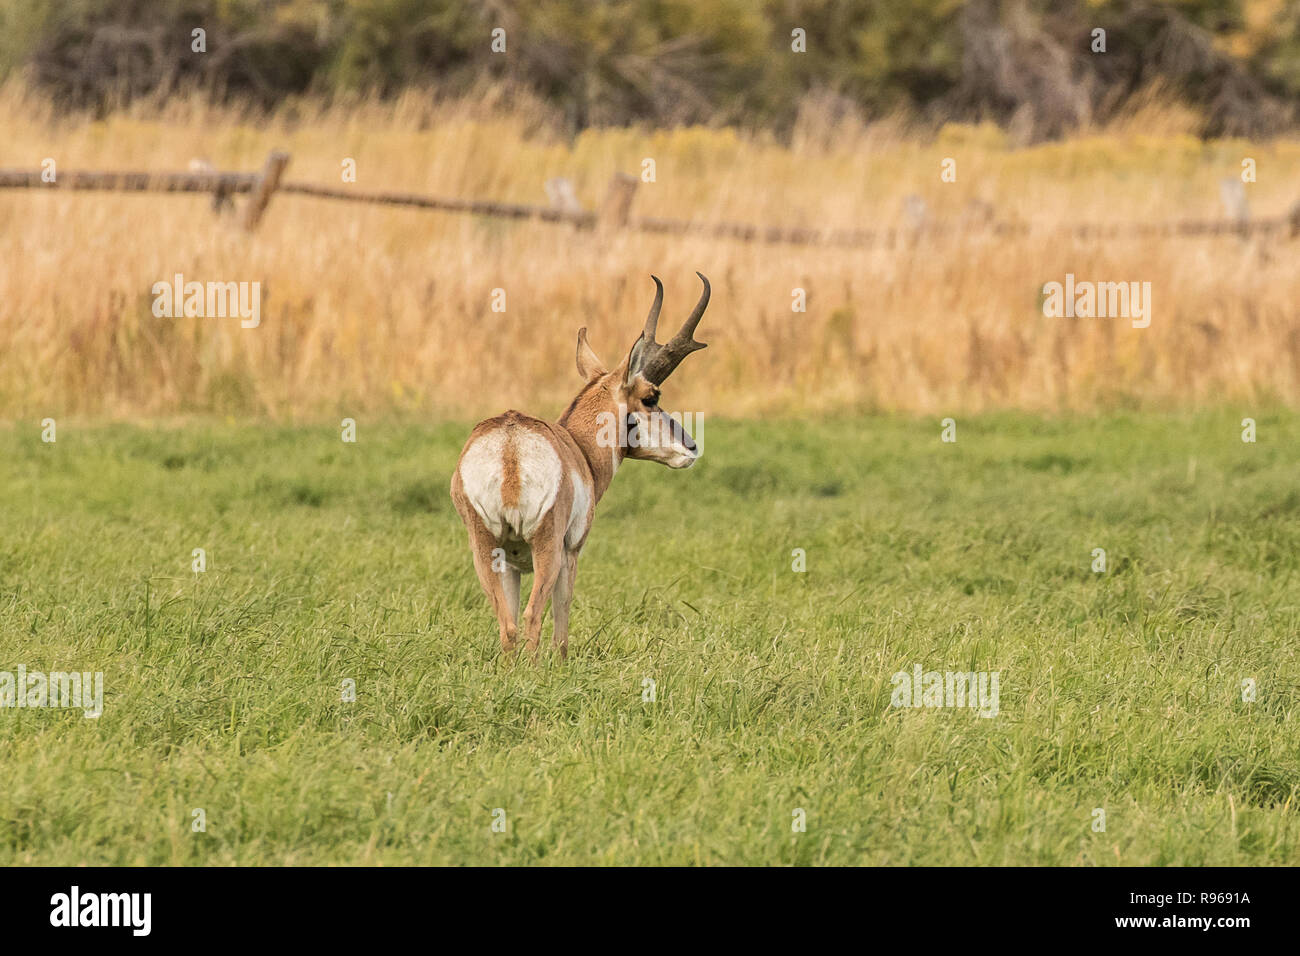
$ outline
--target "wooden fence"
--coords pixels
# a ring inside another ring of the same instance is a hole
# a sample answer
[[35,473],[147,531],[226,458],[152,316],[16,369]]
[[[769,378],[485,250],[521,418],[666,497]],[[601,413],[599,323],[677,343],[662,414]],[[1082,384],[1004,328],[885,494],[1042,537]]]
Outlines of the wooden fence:
[[[206,170],[186,172],[63,172],[49,182],[40,170],[0,170],[0,188],[212,193],[214,210],[229,208],[235,194],[248,194],[240,219],[245,229],[256,230],[275,192],[334,200],[391,205],[486,216],[571,224],[594,229],[630,229],[654,233],[701,236],[750,242],[863,247],[910,242],[955,233],[985,233],[1000,237],[1025,236],[1043,231],[1031,224],[999,222],[989,206],[954,223],[930,223],[922,210],[911,227],[874,230],[797,228],[728,222],[710,222],[632,216],[631,211],[638,179],[621,173],[615,175],[597,212],[580,209],[566,180],[552,181],[564,186],[551,206],[439,197],[404,192],[366,191],[349,188],[281,181],[290,157],[284,152],[272,152],[260,171],[247,173]],[[1292,239],[1300,235],[1300,205],[1298,201],[1283,215],[1254,219],[1243,216],[1220,220],[1189,220],[1149,223],[1083,223],[1051,226],[1050,233],[1091,239],[1261,235]]]

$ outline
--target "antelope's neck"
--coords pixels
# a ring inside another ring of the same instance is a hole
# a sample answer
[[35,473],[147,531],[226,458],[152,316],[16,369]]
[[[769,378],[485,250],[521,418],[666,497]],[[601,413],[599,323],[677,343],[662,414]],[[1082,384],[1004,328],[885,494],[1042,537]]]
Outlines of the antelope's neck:
[[596,417],[580,406],[571,407],[557,424],[571,436],[588,465],[593,479],[595,502],[599,501],[608,488],[621,461],[620,450],[616,442],[609,447],[603,447],[599,439],[601,430],[596,421]]

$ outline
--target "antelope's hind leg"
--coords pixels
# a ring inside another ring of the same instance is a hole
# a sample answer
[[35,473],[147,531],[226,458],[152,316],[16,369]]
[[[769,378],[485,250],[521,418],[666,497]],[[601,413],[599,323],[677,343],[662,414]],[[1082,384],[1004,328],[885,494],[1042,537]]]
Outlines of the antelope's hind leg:
[[555,513],[553,509],[541,522],[532,541],[534,579],[527,607],[523,617],[524,634],[528,652],[536,660],[547,602],[551,600],[559,576],[563,568],[564,556],[562,536],[555,533]]
[[561,557],[561,568],[555,583],[552,606],[554,623],[553,645],[559,652],[562,660],[567,658],[569,612],[573,596],[576,574],[577,554],[565,550]]
[[514,567],[507,565],[501,576],[504,590],[511,619],[517,627],[520,619],[520,605],[521,571]]
[[508,654],[513,651],[517,640],[517,628],[519,581],[519,572],[508,566],[501,572],[493,570],[494,554],[500,547],[475,511],[470,510],[469,515],[462,515],[468,530],[475,569],[480,583],[491,602],[499,624],[499,634],[502,651]]

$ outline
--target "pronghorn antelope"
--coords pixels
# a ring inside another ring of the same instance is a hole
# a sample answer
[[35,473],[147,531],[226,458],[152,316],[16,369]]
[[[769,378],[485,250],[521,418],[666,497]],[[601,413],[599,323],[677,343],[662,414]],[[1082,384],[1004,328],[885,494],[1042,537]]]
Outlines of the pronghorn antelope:
[[509,654],[516,645],[519,624],[521,572],[533,572],[534,579],[522,626],[528,651],[536,659],[546,603],[552,602],[554,625],[553,644],[562,657],[567,656],[568,622],[578,559],[590,529],[595,508],[624,458],[655,461],[675,469],[691,467],[700,454],[691,436],[659,407],[660,387],[688,354],[706,346],[692,337],[711,297],[708,280],[697,272],[704,285],[703,293],[678,333],[663,345],[654,340],[663,296],[663,284],[655,276],[656,295],[641,334],[617,368],[608,372],[588,343],[585,326],[577,335],[577,370],[587,382],[555,424],[511,410],[479,423],[470,434],[451,480],[451,498],[468,531],[476,573],[497,614],[502,650]]

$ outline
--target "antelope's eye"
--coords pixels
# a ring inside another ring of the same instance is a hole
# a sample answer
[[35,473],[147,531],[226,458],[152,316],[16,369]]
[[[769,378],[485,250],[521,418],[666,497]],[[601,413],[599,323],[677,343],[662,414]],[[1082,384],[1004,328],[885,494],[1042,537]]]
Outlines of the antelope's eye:
[[658,403],[658,395],[651,395],[643,399],[643,404],[647,407],[655,407]]

